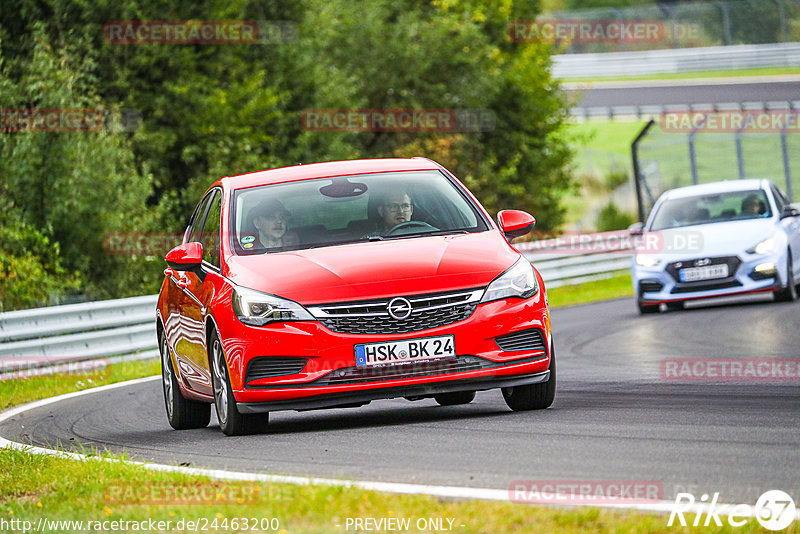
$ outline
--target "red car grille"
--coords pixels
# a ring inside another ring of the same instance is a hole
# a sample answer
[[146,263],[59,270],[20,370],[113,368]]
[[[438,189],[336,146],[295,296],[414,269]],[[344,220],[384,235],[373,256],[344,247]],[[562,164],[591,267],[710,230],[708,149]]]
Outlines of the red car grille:
[[420,331],[447,325],[466,319],[473,313],[483,293],[482,289],[433,294],[409,296],[405,297],[411,305],[411,314],[405,319],[394,319],[388,312],[388,304],[393,299],[388,299],[321,305],[309,308],[314,315],[329,329],[336,332],[354,334],[400,334]]

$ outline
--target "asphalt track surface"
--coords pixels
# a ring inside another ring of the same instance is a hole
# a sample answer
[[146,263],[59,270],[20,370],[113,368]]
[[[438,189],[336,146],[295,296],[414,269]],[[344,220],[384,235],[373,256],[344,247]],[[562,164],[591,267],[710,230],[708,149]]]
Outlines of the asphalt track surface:
[[566,88],[570,91],[572,100],[574,106],[591,107],[662,105],[681,105],[784,101],[795,101],[800,99],[800,80],[786,81],[772,81],[767,78],[756,82],[737,83],[735,79],[724,78],[712,81],[688,82],[679,80],[673,81],[599,83],[591,84],[566,84]]
[[207,429],[177,432],[167,425],[159,380],[70,399],[23,413],[0,425],[0,435],[8,439],[43,446],[63,445],[70,450],[87,445],[116,452],[125,451],[135,460],[276,474],[320,476],[364,480],[507,489],[512,481],[591,480],[653,481],[663,484],[665,499],[672,499],[677,491],[720,493],[720,502],[754,504],[761,492],[779,488],[796,497],[800,494],[800,382],[681,383],[662,379],[659,365],[663,358],[686,357],[711,358],[798,358],[800,343],[800,303],[772,303],[769,297],[749,297],[732,304],[705,304],[684,311],[639,317],[631,298],[553,310],[559,386],[555,403],[546,411],[519,413],[508,410],[498,390],[478,393],[473,404],[441,408],[431,399],[413,402],[402,400],[378,401],[360,408],[272,414],[269,434],[228,438],[219,431],[215,417]]

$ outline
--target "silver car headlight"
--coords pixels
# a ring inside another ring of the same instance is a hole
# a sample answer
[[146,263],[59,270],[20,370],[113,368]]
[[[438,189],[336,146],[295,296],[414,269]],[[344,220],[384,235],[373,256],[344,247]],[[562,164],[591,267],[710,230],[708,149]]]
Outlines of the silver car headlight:
[[777,236],[774,234],[769,237],[763,240],[751,248],[745,251],[751,254],[767,254],[775,251],[777,243]]
[[314,321],[315,319],[310,313],[298,303],[272,295],[245,288],[235,287],[232,294],[232,306],[235,314],[242,323],[254,326],[263,326],[273,322],[296,321]]
[[533,267],[527,260],[521,258],[514,265],[490,283],[485,292],[481,301],[482,303],[510,297],[528,298],[534,295],[538,292],[538,285]]
[[649,267],[653,267],[659,264],[661,260],[654,256],[646,254],[635,254],[635,261],[637,265],[648,268]]

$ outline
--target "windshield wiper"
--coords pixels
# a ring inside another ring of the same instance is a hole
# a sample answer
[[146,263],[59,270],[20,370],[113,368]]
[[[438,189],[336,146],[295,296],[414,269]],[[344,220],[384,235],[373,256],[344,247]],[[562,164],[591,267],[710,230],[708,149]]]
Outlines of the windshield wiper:
[[457,230],[442,230],[430,232],[420,232],[408,233],[400,234],[396,236],[384,236],[384,239],[398,239],[410,237],[431,236],[449,235],[456,234],[465,234],[469,233],[467,230],[459,229]]

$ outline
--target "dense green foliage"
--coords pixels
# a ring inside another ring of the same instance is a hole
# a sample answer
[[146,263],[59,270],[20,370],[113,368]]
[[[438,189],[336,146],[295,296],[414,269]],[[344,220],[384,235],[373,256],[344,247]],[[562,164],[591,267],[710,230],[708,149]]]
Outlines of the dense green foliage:
[[616,204],[610,200],[599,212],[597,218],[597,227],[598,231],[624,230],[636,221],[635,216],[626,212],[620,211]]
[[[90,132],[0,132],[0,311],[60,301],[70,291],[95,299],[157,292],[163,264],[161,256],[112,255],[102,246],[110,232],[180,232],[202,192],[218,177],[308,161],[426,155],[446,165],[470,187],[491,212],[510,207],[534,212],[540,229],[558,228],[564,214],[557,201],[569,184],[569,151],[560,130],[567,113],[563,97],[550,77],[548,45],[512,43],[507,34],[509,20],[536,17],[539,2],[516,3],[511,0],[304,0],[298,1],[4,0],[0,15],[0,109],[135,109],[142,115],[138,129],[131,132],[115,129]],[[297,24],[297,37],[280,43],[196,45],[156,44],[125,45],[105,41],[102,27],[111,20],[285,20]],[[301,112],[319,108],[484,109],[495,113],[496,125],[491,131],[454,133],[368,132],[314,132],[301,128]]]

